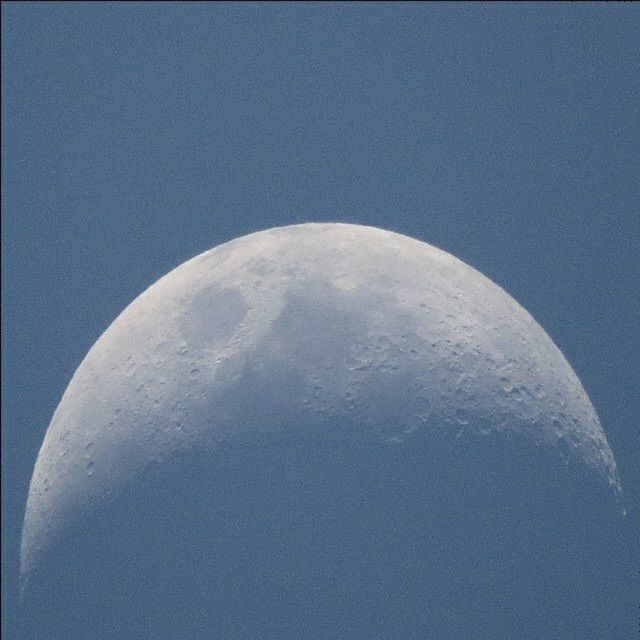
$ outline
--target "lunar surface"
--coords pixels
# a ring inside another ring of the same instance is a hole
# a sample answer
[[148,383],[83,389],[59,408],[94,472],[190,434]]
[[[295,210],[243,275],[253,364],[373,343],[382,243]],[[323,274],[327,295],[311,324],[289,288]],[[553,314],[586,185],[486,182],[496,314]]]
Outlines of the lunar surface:
[[476,637],[467,623],[485,624],[492,637],[551,637],[583,623],[588,638],[603,594],[566,595],[579,571],[603,571],[611,547],[604,539],[621,513],[621,492],[614,459],[597,416],[577,376],[547,334],[515,300],[480,273],[449,254],[415,239],[375,228],[343,224],[306,224],[262,231],[221,245],[182,264],[141,294],[100,337],[76,371],[49,425],[32,477],[23,531],[21,563],[24,597],[35,619],[69,638],[92,637],[175,638],[418,638],[437,631],[440,638]]

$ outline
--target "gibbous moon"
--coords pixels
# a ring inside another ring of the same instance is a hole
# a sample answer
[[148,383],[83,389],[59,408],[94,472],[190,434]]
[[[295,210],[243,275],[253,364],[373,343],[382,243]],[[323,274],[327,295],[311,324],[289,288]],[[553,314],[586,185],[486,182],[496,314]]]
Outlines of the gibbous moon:
[[614,460],[599,420],[577,376],[547,334],[515,300],[472,267],[424,242],[377,228],[343,224],[304,224],[258,232],[226,243],[189,260],[159,280],[129,305],[97,341],[74,374],[49,426],[32,477],[23,531],[21,567],[25,596],[46,627],[62,629],[69,638],[137,631],[129,637],[337,638],[420,637],[437,630],[440,638],[463,638],[464,610],[486,624],[492,638],[508,637],[517,612],[552,635],[571,625],[553,606],[523,607],[522,602],[566,589],[585,549],[592,553],[602,525],[620,514],[620,486]]

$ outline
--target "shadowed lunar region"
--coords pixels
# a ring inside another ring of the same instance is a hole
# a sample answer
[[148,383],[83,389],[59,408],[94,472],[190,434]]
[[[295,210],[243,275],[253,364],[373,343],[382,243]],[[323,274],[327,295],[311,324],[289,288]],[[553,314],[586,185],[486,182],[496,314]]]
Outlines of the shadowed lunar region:
[[47,635],[66,638],[411,639],[606,637],[612,586],[620,566],[618,538],[623,515],[621,490],[613,457],[593,407],[572,368],[541,327],[502,289],[456,258],[425,243],[389,231],[347,224],[306,224],[263,231],[234,240],[195,257],[162,278],[127,307],[90,350],[73,377],[53,417],[35,465],[23,529],[21,564],[24,613]]

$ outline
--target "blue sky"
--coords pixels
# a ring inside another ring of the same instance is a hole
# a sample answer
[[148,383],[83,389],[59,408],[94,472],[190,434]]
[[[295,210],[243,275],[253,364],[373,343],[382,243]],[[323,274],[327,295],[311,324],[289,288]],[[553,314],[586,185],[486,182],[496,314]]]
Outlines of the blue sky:
[[[223,3],[5,3],[2,12],[2,254],[3,590],[6,638],[11,638],[20,528],[32,467],[49,420],[73,372],[88,349],[128,302],[162,275],[191,256],[234,237],[273,226],[310,221],[340,221],[374,225],[414,236],[451,252],[504,287],[545,327],[577,372],[599,414],[619,466],[627,501],[628,528],[638,530],[640,491],[638,424],[640,248],[640,11],[635,4]],[[635,611],[629,613],[630,634],[635,631]]]

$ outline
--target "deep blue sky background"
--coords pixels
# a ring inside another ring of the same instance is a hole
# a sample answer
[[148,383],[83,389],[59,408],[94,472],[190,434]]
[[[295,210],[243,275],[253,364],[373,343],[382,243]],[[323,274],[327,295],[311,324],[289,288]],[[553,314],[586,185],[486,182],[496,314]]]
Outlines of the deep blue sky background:
[[[321,4],[7,3],[2,4],[3,235],[2,400],[3,473],[2,565],[5,638],[12,640],[20,529],[32,467],[48,423],[73,372],[91,345],[130,301],[163,274],[193,255],[239,235],[274,226],[309,221],[341,221],[375,225],[423,239],[456,255],[499,283],[530,311],[562,349],[582,381],[601,418],[619,466],[627,499],[629,527],[638,529],[640,496],[638,416],[640,412],[640,6],[632,4]],[[637,611],[629,611],[629,636],[636,631]]]

